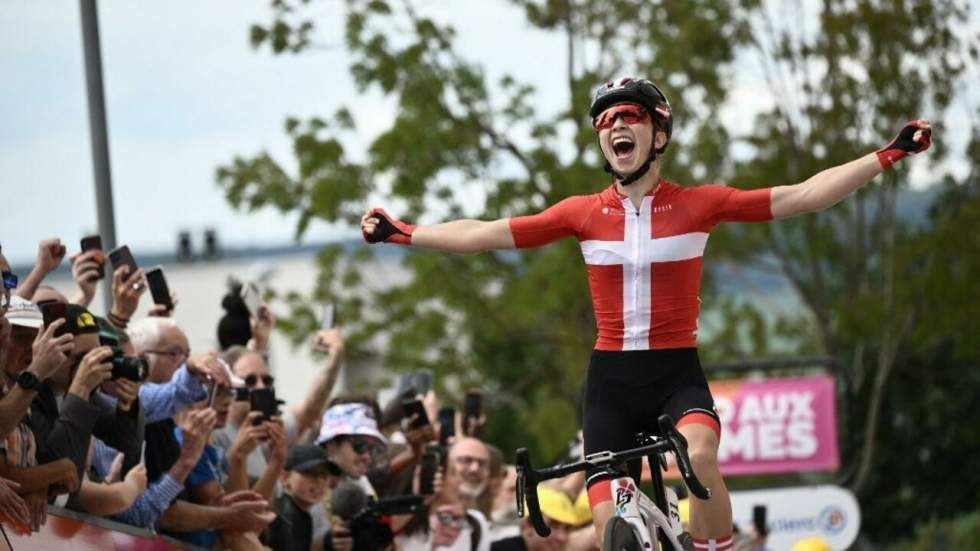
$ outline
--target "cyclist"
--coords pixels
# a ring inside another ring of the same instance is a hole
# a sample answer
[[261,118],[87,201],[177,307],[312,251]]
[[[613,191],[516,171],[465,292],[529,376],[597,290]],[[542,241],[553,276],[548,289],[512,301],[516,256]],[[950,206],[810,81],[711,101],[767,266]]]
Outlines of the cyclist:
[[[732,548],[732,524],[730,500],[716,462],[721,426],[697,355],[696,336],[703,253],[710,230],[721,221],[761,222],[824,209],[837,203],[908,154],[922,152],[930,146],[931,128],[929,121],[912,120],[884,147],[847,163],[824,170],[801,183],[746,191],[721,185],[681,186],[660,177],[660,157],[670,143],[673,119],[670,104],[660,89],[648,80],[627,77],[600,86],[594,94],[589,113],[609,172],[616,181],[596,194],[569,197],[538,214],[491,221],[459,220],[424,227],[405,223],[376,208],[365,212],[360,225],[367,242],[387,242],[459,253],[540,246],[571,235],[579,240],[587,269],[598,334],[587,375],[583,426],[586,453],[633,448],[636,431],[655,433],[658,414],[669,413],[688,442],[695,473],[714,496],[709,500],[691,499],[691,530],[697,548],[722,551]],[[597,535],[601,541],[604,526],[614,511],[609,481],[614,473],[590,471],[587,484]],[[638,479],[639,461],[630,466],[630,474]]]

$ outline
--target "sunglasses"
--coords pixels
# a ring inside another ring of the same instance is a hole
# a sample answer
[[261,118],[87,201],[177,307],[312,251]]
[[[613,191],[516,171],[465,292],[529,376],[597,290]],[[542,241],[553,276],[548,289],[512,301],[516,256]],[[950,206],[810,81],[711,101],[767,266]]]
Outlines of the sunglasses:
[[351,436],[349,440],[355,453],[359,454],[369,453],[373,457],[379,457],[383,452],[383,448],[372,439],[367,437]]
[[3,288],[8,290],[15,289],[18,284],[18,276],[12,272],[8,271],[2,271],[3,284]]
[[435,514],[440,524],[446,527],[454,527],[461,530],[467,527],[467,521],[465,516],[458,516],[448,511],[437,511]]
[[597,131],[610,128],[614,125],[616,118],[621,118],[624,123],[629,124],[636,124],[647,123],[652,120],[650,114],[639,105],[631,104],[620,104],[613,106],[599,114],[593,121],[593,128]]
[[[251,388],[255,387],[260,379],[260,377],[255,374],[250,374],[243,378],[246,386],[246,387]],[[273,376],[267,374],[262,376],[261,376],[261,380],[264,386],[268,388],[273,386],[275,379]]]

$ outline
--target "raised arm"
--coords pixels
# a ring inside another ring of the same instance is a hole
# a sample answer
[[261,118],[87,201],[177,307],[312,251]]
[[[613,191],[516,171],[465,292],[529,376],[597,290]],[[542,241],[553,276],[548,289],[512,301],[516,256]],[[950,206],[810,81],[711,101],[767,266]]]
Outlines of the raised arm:
[[44,279],[48,274],[59,266],[66,253],[65,246],[61,243],[60,239],[54,238],[40,241],[38,248],[37,261],[29,274],[20,284],[17,295],[27,300],[32,300],[34,294]]
[[426,226],[417,226],[400,221],[390,216],[382,209],[372,209],[365,212],[361,220],[361,227],[365,240],[371,243],[386,242],[420,247],[457,253],[472,253],[500,249],[510,249],[515,248],[514,238],[510,230],[509,219],[486,221],[466,219]]
[[908,123],[891,142],[875,153],[868,154],[850,162],[827,169],[798,184],[792,185],[773,187],[771,191],[771,209],[773,218],[784,218],[808,212],[817,211],[831,207],[867,183],[876,176],[909,154],[925,151],[931,145],[931,124],[925,120],[916,120]]

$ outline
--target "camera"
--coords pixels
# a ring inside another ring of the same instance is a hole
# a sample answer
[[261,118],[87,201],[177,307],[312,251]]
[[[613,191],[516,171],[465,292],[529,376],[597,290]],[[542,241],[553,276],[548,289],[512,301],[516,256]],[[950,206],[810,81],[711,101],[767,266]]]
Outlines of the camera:
[[111,359],[111,379],[113,380],[121,378],[137,382],[142,382],[148,377],[149,373],[148,363],[144,358],[136,356],[126,356],[121,348],[113,347],[113,355]]

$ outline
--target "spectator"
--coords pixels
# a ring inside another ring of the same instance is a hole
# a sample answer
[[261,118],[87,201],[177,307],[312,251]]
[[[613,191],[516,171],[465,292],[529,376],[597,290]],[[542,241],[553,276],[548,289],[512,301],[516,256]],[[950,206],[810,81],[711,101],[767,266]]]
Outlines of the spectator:
[[[37,441],[37,459],[41,464],[68,457],[77,468],[77,479],[81,479],[87,463],[90,437],[94,434],[125,454],[131,465],[137,462],[142,442],[142,409],[138,405],[128,409],[118,408],[115,402],[97,388],[111,377],[111,348],[99,345],[98,328],[94,316],[82,307],[69,304],[66,309],[67,332],[73,335],[73,347],[69,357],[51,377],[37,383],[37,395],[32,402],[28,423]],[[121,402],[132,403],[137,399],[130,389],[118,385],[114,390]],[[31,356],[30,347],[23,350],[23,368],[29,365]],[[16,341],[12,341],[11,349],[18,347]]]
[[323,500],[328,488],[334,488],[342,473],[341,469],[329,459],[323,449],[313,444],[297,444],[290,449],[286,460],[283,481],[284,492],[275,502],[274,509],[277,514],[277,518],[266,532],[263,542],[276,551],[309,551],[312,546],[314,531],[313,518],[309,512]]
[[[39,331],[43,322],[41,314],[35,305],[19,297],[13,297],[4,315],[0,317],[0,359],[8,389],[0,400],[0,434],[8,434],[20,424],[37,394],[35,379],[39,382],[44,381],[59,370],[74,346],[72,335],[67,334],[54,338],[54,332],[64,325],[65,321],[57,321],[44,331]],[[0,254],[0,267],[6,262]],[[22,376],[22,384],[16,384]],[[29,374],[21,376],[24,371]]]
[[[576,513],[575,506],[565,493],[560,490],[543,485],[539,485],[537,489],[541,511],[545,521],[551,530],[551,535],[547,538],[542,538],[536,533],[529,517],[524,518],[520,535],[496,541],[490,547],[491,551],[564,551],[567,545],[570,531],[583,523],[583,519]],[[589,547],[595,543],[593,539]]]
[[[287,405],[282,416],[287,445],[291,445],[310,427],[319,419],[339,374],[343,359],[344,343],[339,330],[334,329],[327,331],[321,331],[314,337],[313,352],[328,354],[325,367],[314,379],[304,400],[300,404]],[[243,380],[248,389],[273,387],[275,379],[269,372],[265,358],[260,353],[240,346],[234,346],[223,353],[224,360],[231,368],[233,374]],[[228,425],[215,432],[212,443],[226,453],[230,450],[249,412],[249,403],[235,401],[230,407]],[[257,480],[267,471],[269,450],[267,446],[261,445],[248,454],[246,461],[246,471],[250,480]]]
[[229,292],[223,297],[221,305],[225,313],[219,321],[217,328],[217,337],[221,351],[225,351],[234,346],[246,346],[252,338],[250,314],[241,297],[242,284],[237,281],[229,281]]
[[358,483],[368,495],[377,495],[367,476],[378,458],[383,454],[388,444],[387,439],[378,431],[377,424],[378,409],[376,405],[358,401],[344,402],[345,398],[340,398],[329,409],[324,413],[319,436],[316,441],[316,445],[323,446],[329,459],[339,466],[347,478]]
[[406,532],[397,538],[401,551],[489,551],[490,547],[489,527],[483,515],[474,509],[467,510],[457,495],[447,488],[428,508],[426,522],[422,529]]
[[516,468],[512,465],[504,465],[502,468],[503,474],[498,483],[494,496],[491,520],[491,540],[495,541],[520,534],[521,519],[517,516],[516,495],[516,485],[517,479]]
[[488,490],[490,474],[490,453],[487,447],[481,440],[471,437],[463,437],[456,440],[450,448],[447,465],[447,486],[458,495],[466,508],[479,510],[486,518],[490,513],[490,500],[485,498],[485,494]]
[[[54,337],[55,330],[63,325],[63,321],[54,323],[41,333],[42,317],[36,306],[20,297],[13,297],[12,303],[2,321],[8,341],[0,390],[4,397],[3,402],[11,406],[12,418],[3,420],[4,430],[0,437],[0,475],[17,483],[17,492],[24,497],[30,516],[28,525],[31,530],[37,531],[46,519],[45,508],[49,495],[75,491],[78,485],[79,472],[69,458],[62,458],[39,464],[36,454],[36,439],[25,418],[26,413],[42,375],[56,371],[66,359],[65,353],[71,349],[72,335]],[[8,401],[7,395],[19,395]],[[37,349],[37,359],[33,357]]]

